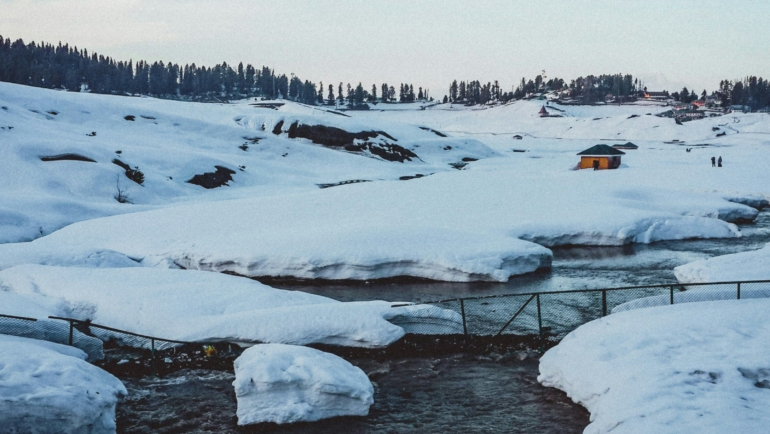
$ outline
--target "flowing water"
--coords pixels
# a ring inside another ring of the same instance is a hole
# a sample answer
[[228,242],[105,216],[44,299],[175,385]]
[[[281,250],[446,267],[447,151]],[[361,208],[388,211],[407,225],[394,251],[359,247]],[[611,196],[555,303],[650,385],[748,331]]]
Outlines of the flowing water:
[[689,262],[721,255],[759,249],[770,242],[770,208],[760,213],[754,223],[739,225],[743,236],[739,238],[725,239],[670,241],[647,244],[634,244],[616,247],[570,247],[554,249],[553,265],[550,270],[511,278],[508,282],[500,283],[401,282],[373,282],[350,284],[332,284],[328,285],[308,284],[272,285],[285,289],[299,290],[329,297],[342,301],[375,300],[422,302],[453,298],[501,294],[649,285],[675,283],[674,268]]
[[[140,380],[124,379],[132,398],[118,410],[119,433],[147,432],[148,427],[159,433],[193,432],[352,433],[457,433],[480,432],[539,433],[580,433],[588,423],[588,413],[558,390],[542,387],[536,380],[538,372],[537,358],[532,353],[523,361],[520,353],[483,356],[465,355],[395,359],[387,361],[360,359],[350,361],[368,373],[375,385],[375,402],[368,417],[334,419],[315,423],[284,426],[269,425],[237,429],[235,416],[236,403],[231,384],[233,373],[210,371],[183,371],[162,379],[145,378]],[[416,302],[496,294],[675,283],[673,267],[699,259],[761,248],[770,241],[770,212],[764,210],[753,224],[741,225],[743,237],[736,239],[676,241],[618,247],[578,247],[555,249],[552,270],[514,278],[506,283],[372,282],[368,283],[324,285],[303,284],[274,286],[314,293],[345,301],[378,299]]]

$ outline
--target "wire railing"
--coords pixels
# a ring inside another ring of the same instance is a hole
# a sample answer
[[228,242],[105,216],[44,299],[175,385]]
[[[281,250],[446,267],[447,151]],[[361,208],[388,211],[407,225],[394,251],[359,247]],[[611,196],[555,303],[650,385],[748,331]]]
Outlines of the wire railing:
[[[760,298],[770,298],[770,280],[753,281],[655,285],[529,293],[510,294],[450,299],[424,303],[458,312],[462,317],[463,334],[470,335],[533,334],[545,335],[560,339],[579,326],[595,319],[617,312],[648,307],[702,301]],[[440,334],[432,324],[417,325],[410,326],[410,332],[422,334]]]
[[[581,325],[598,318],[617,312],[649,307],[693,302],[737,299],[770,298],[770,280],[685,284],[673,284],[510,294],[450,299],[424,303],[456,312],[455,318],[462,318],[462,334],[478,336],[498,336],[506,334],[537,335],[558,340]],[[189,342],[144,335],[93,323],[87,320],[53,316],[40,320],[33,318],[0,314],[0,334],[5,334],[44,340],[77,347],[86,352],[90,361],[104,358],[103,348],[130,347],[148,351],[151,359],[153,373],[155,373],[158,353],[186,346],[217,345],[222,342]],[[448,332],[447,323],[412,321],[404,326],[408,333],[431,335],[458,333],[457,324]]]

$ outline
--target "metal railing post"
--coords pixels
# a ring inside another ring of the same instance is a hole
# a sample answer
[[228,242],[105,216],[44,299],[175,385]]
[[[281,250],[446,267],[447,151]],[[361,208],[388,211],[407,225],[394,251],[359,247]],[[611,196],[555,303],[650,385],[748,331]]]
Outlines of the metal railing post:
[[602,317],[606,316],[607,314],[607,294],[606,290],[602,290]]
[[541,336],[542,334],[543,329],[542,324],[541,305],[540,300],[540,294],[537,294],[536,301],[537,305],[538,323],[538,331]]
[[464,300],[460,298],[461,316],[462,314],[463,331],[464,335],[468,335],[466,321],[466,317],[464,305]]
[[741,284],[739,281],[737,284],[737,299],[740,300],[741,298]]
[[674,303],[674,286],[670,286],[670,304],[673,305]]
[[73,345],[73,337],[74,323],[73,321],[69,321],[69,334],[68,345],[71,346]]
[[157,377],[156,367],[155,352],[155,339],[151,339],[151,353],[152,357],[151,361],[152,365],[152,375]]

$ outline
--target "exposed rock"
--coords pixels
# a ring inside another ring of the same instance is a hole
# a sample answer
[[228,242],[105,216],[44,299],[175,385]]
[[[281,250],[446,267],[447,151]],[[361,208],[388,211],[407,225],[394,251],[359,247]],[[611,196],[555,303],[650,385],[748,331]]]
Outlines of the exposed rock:
[[227,183],[233,179],[232,175],[236,173],[234,170],[221,166],[215,166],[216,172],[208,172],[196,175],[186,182],[200,186],[209,189],[220,187],[228,184]]
[[71,153],[64,153],[66,154],[61,154],[49,156],[43,156],[39,158],[44,162],[57,161],[75,161],[92,162],[96,162],[95,160],[85,156],[79,154]]

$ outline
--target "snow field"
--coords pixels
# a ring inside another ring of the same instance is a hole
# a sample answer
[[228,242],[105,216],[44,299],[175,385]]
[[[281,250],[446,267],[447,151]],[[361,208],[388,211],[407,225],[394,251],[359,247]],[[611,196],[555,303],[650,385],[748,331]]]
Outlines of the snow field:
[[541,359],[539,380],[543,385],[560,389],[591,412],[591,422],[584,432],[588,434],[609,433],[679,433],[764,432],[770,421],[766,408],[770,403],[770,365],[767,358],[770,333],[767,316],[770,300],[715,301],[649,308],[616,313],[583,325],[568,335],[555,347],[546,352]]
[[128,393],[122,383],[112,375],[84,361],[86,354],[76,348],[33,339],[8,336],[0,334],[0,388],[0,428],[3,432],[34,433],[87,433],[96,434],[116,432],[115,415],[116,404]]
[[310,422],[337,416],[366,416],[373,401],[374,389],[366,374],[340,357],[310,348],[276,344],[255,345],[245,351],[235,362],[235,379],[233,383],[238,403],[237,413],[239,425],[272,422],[280,424],[299,422]]

